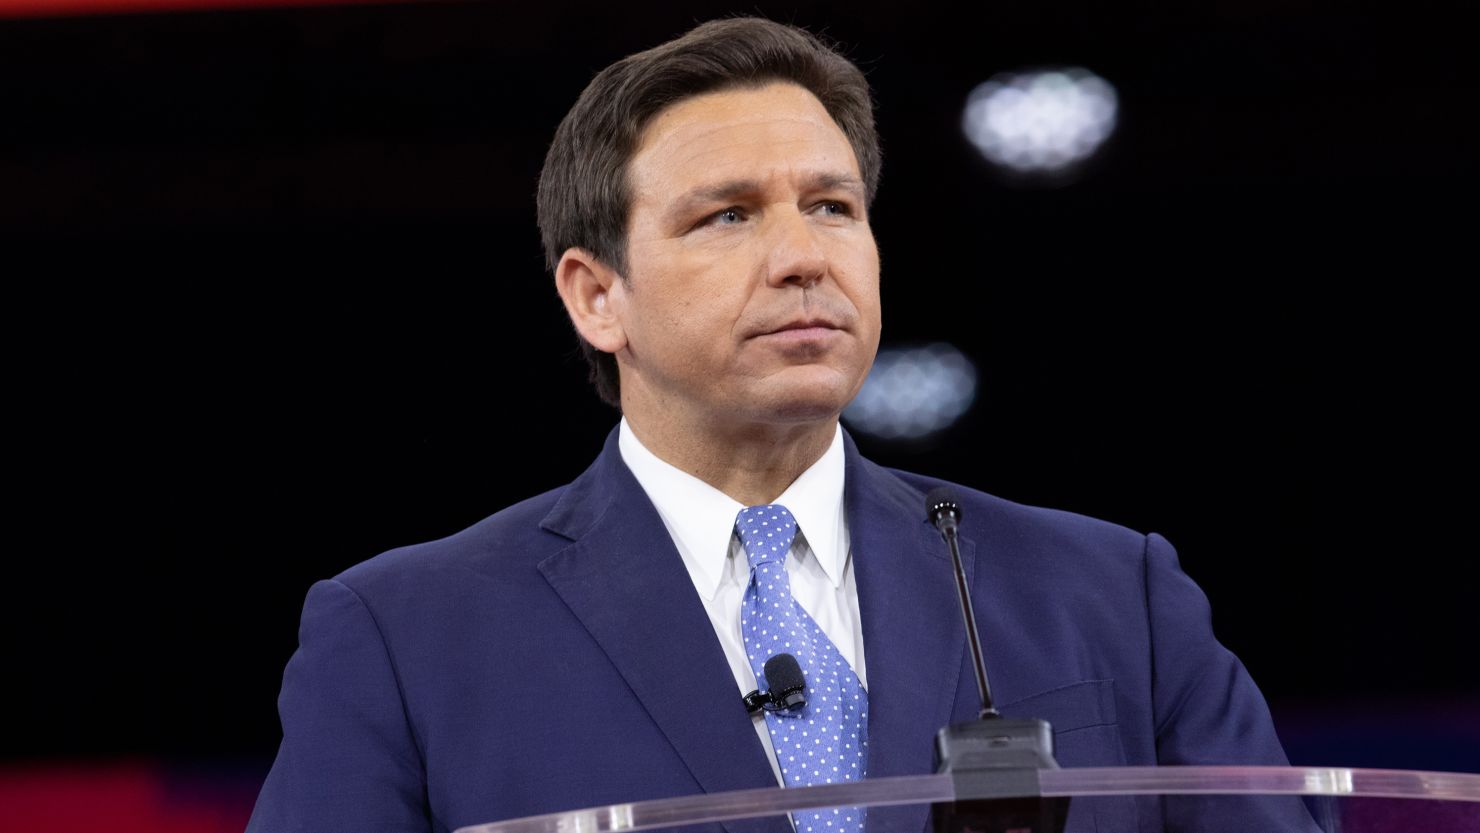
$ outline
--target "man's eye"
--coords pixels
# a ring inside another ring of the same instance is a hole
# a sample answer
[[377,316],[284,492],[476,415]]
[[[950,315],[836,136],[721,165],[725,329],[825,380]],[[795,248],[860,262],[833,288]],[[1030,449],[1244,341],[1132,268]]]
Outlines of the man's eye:
[[742,210],[737,207],[730,207],[709,216],[704,222],[707,223],[716,223],[720,225],[728,225],[738,222],[744,218],[744,214]]
[[852,212],[851,207],[846,203],[834,200],[830,200],[821,204],[821,210],[834,216],[851,216]]

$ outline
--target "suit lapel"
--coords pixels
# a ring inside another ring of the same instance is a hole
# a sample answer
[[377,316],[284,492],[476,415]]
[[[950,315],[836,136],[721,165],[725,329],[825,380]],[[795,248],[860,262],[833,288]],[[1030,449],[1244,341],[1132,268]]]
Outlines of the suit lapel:
[[[845,436],[847,459],[845,498],[864,639],[868,681],[869,722],[868,779],[932,773],[935,769],[933,736],[950,722],[964,663],[965,641],[948,549],[932,525],[925,520],[924,494],[860,455],[851,439]],[[929,808],[925,804],[870,808],[867,827],[872,830],[919,831],[926,827]],[[974,545],[962,538],[962,559],[969,580],[973,572]]]
[[[539,564],[543,575],[604,651],[706,793],[775,786],[774,774],[734,685],[733,675],[701,602],[664,525],[642,488],[621,460],[614,429],[595,464],[568,488],[541,526],[574,540],[572,544]],[[723,824],[732,833],[792,833],[784,815]]]

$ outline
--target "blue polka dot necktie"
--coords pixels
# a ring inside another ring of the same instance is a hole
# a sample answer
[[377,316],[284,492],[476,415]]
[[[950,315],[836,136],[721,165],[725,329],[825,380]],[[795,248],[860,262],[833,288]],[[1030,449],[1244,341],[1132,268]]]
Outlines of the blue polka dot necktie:
[[[774,504],[745,508],[737,515],[736,530],[748,555],[751,577],[741,606],[742,632],[749,661],[762,691],[768,688],[763,672],[765,661],[776,654],[790,653],[799,661],[807,686],[807,704],[797,712],[765,712],[765,719],[786,787],[809,786],[862,780],[865,776],[867,737],[867,697],[855,672],[804,609],[793,601],[785,562],[798,526],[786,508]],[[860,806],[793,813],[797,833],[861,833],[865,814]]]

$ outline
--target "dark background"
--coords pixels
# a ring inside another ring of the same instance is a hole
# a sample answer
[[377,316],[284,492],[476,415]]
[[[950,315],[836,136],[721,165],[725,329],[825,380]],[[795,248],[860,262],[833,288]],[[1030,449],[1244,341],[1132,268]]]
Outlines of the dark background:
[[[1151,5],[759,3],[545,4],[454,3],[0,20],[0,241],[5,248],[11,547],[4,575],[5,761],[144,759],[240,767],[248,779],[262,776],[280,737],[274,702],[308,584],[386,549],[449,534],[517,500],[568,481],[586,466],[618,417],[593,396],[542,259],[532,199],[545,148],[559,120],[596,70],[717,15],[748,11],[803,25],[841,41],[876,89],[886,165],[871,219],[882,251],[886,346],[947,339],[978,363],[980,395],[965,420],[927,444],[860,443],[877,461],[939,475],[1022,502],[1055,506],[1166,534],[1212,600],[1217,632],[1264,688],[1295,763],[1480,770],[1480,693],[1471,562],[1472,307],[1464,298],[1473,247],[1475,57],[1454,7],[1378,9],[1297,2]],[[1120,128],[1076,180],[1047,187],[998,177],[959,133],[965,94],[996,72],[1044,65],[1086,66],[1118,88]]]

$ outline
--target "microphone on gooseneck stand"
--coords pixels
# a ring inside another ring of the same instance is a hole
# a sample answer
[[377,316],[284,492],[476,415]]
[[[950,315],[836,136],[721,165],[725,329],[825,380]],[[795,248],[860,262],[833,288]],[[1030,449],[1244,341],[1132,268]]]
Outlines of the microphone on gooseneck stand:
[[979,716],[982,720],[1001,718],[993,705],[971,599],[959,552],[958,529],[961,514],[959,504],[950,487],[937,487],[927,494],[927,509],[929,518],[944,538],[951,552],[959,601],[982,705]]
[[1069,798],[1042,798],[1038,770],[1059,768],[1053,756],[1053,736],[1050,724],[1045,720],[1003,718],[994,707],[968,585],[960,557],[958,531],[962,516],[960,504],[950,487],[937,487],[926,494],[927,518],[941,534],[950,551],[962,615],[981,700],[979,720],[942,727],[935,738],[939,774],[951,774],[957,801],[933,805],[933,816],[936,833],[1007,833],[1060,833],[1066,822]]
[[806,685],[804,675],[798,661],[790,653],[782,653],[769,658],[763,666],[763,674],[768,686],[766,691],[754,691],[744,696],[743,700],[748,712],[753,714],[759,711],[796,711],[806,705]]

